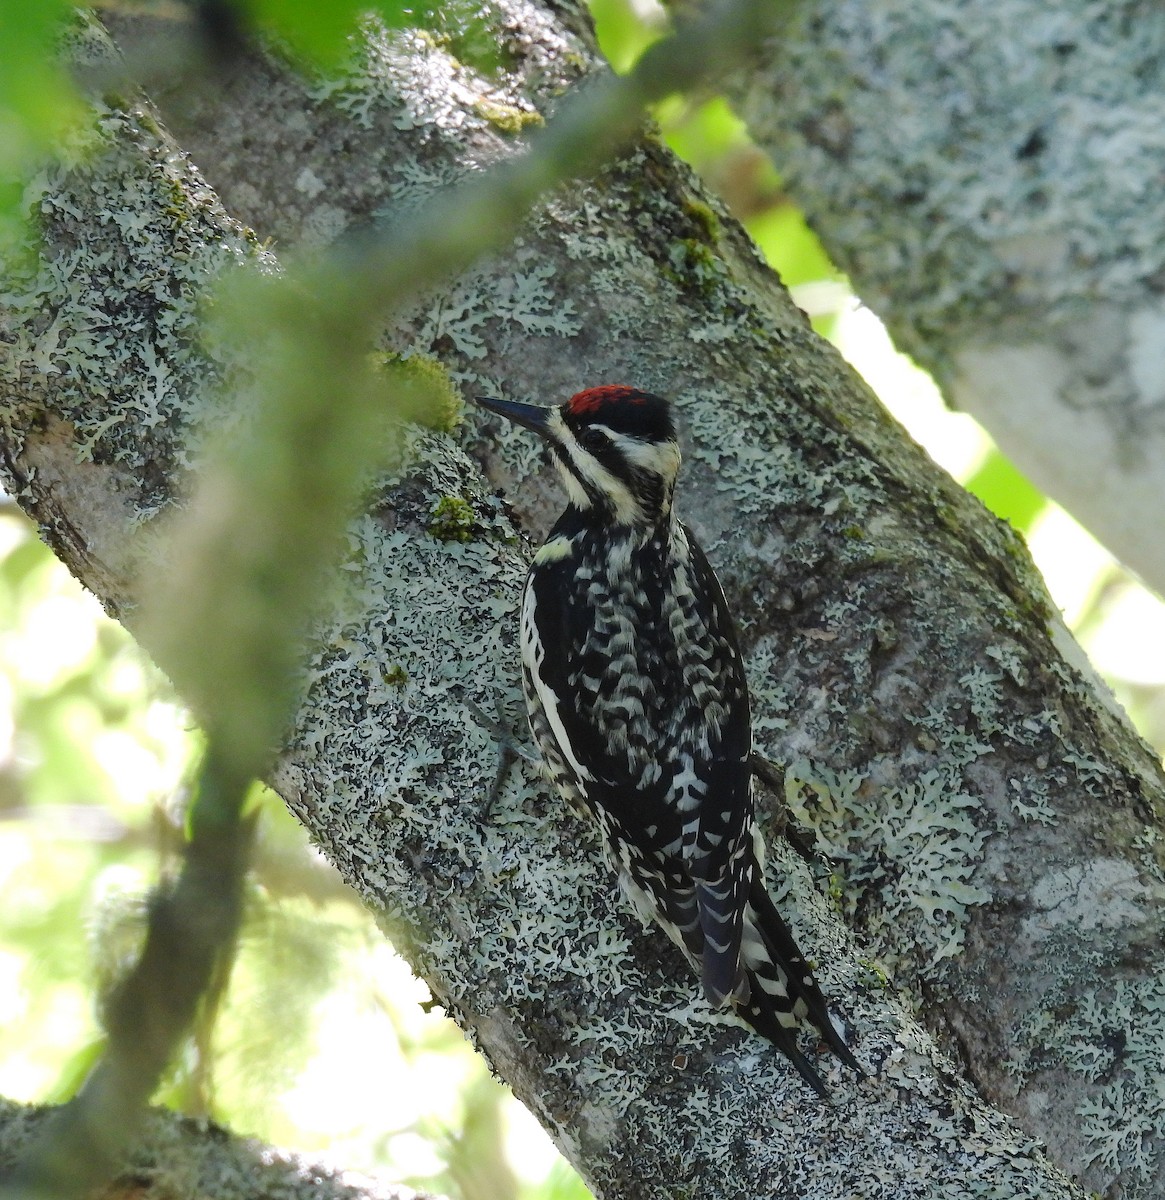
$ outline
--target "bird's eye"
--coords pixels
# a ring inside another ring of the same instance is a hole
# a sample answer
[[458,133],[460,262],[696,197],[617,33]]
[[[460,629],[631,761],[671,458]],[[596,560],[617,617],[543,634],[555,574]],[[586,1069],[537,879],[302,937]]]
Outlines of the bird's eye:
[[603,432],[594,428],[585,428],[578,434],[578,441],[583,448],[592,452],[598,452],[606,448],[609,444],[609,439]]

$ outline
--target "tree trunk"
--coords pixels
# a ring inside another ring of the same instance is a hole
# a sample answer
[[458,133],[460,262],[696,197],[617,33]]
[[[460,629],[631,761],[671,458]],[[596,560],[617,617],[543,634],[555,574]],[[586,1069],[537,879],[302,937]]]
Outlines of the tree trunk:
[[[742,627],[761,749],[787,766],[786,797],[836,863],[828,887],[773,838],[772,882],[871,1076],[858,1079],[819,1055],[833,1101],[821,1104],[763,1041],[713,1018],[678,952],[627,916],[593,839],[528,770],[512,777],[491,820],[479,817],[496,750],[463,705],[491,706],[495,689],[517,706],[516,608],[526,556],[510,524],[538,533],[560,499],[528,442],[468,418],[462,447],[443,435],[419,435],[412,465],[353,523],[344,595],[318,630],[309,693],[275,771],[276,786],[453,1016],[541,1120],[599,1197],[728,1196],[1079,1196],[1058,1168],[1113,1196],[1151,1195],[1162,1186],[1160,847],[1162,771],[1086,666],[1016,538],[906,440],[836,353],[816,336],[738,227],[670,154],[649,136],[596,179],[559,190],[532,216],[513,246],[406,311],[386,335],[396,349],[438,357],[464,389],[552,403],[591,383],[628,381],[675,398],[686,430],[679,503],[714,561]],[[197,343],[198,309],[218,276],[261,257],[254,235],[282,247],[316,243],[424,200],[472,170],[521,150],[522,113],[551,113],[560,92],[598,67],[576,6],[501,0],[487,11],[509,72],[485,81],[455,60],[456,40],[369,35],[365,63],[342,79],[308,84],[273,59],[256,59],[199,97],[157,81],[153,107],[103,109],[100,152],[42,179],[45,251],[0,297],[4,480],[78,576],[133,628],[132,530],[172,502],[209,429],[232,417],[210,385],[243,394],[254,362],[206,358]],[[134,16],[112,23],[131,55],[153,56],[175,30]],[[467,500],[475,512],[472,541],[442,541],[433,510],[448,495]]]
[[940,1],[805,0],[794,33],[771,40],[754,68],[736,76],[729,90],[755,139],[771,153],[795,199],[865,302],[884,319],[897,343],[935,375],[951,402],[976,416],[1038,487],[1062,503],[1153,587],[1165,594],[1165,544],[1158,535],[1158,516],[1165,504],[1165,301],[1165,244],[1158,233],[1165,222],[1163,108],[1165,13],[1158,5],[1099,5],[1086,0],[975,0],[954,7]]

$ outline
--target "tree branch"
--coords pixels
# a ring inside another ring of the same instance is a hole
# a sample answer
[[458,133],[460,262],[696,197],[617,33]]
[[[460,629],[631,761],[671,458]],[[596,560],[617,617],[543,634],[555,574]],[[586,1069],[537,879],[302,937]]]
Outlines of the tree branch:
[[954,404],[976,416],[1038,488],[1057,499],[1159,592],[1165,592],[1165,552],[1155,521],[1165,502],[1165,427],[1159,350],[1165,326],[1161,297],[1165,200],[1157,183],[1165,164],[1159,133],[1165,25],[1119,20],[1104,6],[1072,5],[1051,11],[1038,0],[980,0],[961,7],[956,23],[944,2],[807,3],[791,29],[765,42],[748,71],[735,73],[726,87],[758,143],[771,154],[793,196],[866,303],[883,318],[899,346],[930,370]]
[[[139,1200],[200,1200],[211,1195],[217,1200],[259,1200],[265,1196],[288,1200],[441,1200],[430,1196],[272,1148],[247,1139],[237,1139],[213,1124],[185,1119],[156,1108],[148,1114],[139,1144],[103,1196],[114,1197],[122,1195]],[[24,1157],[31,1142],[42,1135],[44,1127],[59,1110],[31,1108],[0,1098],[0,1176],[5,1174]]]

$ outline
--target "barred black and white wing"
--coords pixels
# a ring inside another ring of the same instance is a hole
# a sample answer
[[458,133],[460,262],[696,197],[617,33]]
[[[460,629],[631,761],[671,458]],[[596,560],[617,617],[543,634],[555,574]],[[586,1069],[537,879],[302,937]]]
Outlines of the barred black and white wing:
[[531,568],[524,599],[522,625],[524,676],[533,732],[556,784],[570,800],[599,821],[611,862],[638,908],[659,921],[700,967],[707,993],[714,1004],[747,997],[749,986],[739,959],[744,911],[752,876],[752,808],[748,760],[751,744],[747,689],[733,630],[718,583],[701,551],[678,530],[681,543],[655,546],[656,563],[639,563],[627,587],[612,578],[583,531],[567,521],[557,527]]
[[694,884],[703,944],[700,957],[703,987],[712,1004],[747,999],[750,987],[740,956],[745,909],[754,871],[754,817],[749,760],[752,744],[748,689],[734,627],[719,583],[699,545],[685,528],[679,528],[672,556],[673,582],[669,589],[667,619],[677,643],[682,646],[682,687],[692,695],[698,711],[696,736],[687,739],[695,748],[684,772],[673,781],[673,800],[683,820],[683,858]]

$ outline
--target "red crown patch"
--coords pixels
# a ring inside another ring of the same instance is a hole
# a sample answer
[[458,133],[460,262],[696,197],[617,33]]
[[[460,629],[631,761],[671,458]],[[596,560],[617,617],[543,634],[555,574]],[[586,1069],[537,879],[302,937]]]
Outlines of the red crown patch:
[[574,416],[593,414],[609,404],[619,402],[642,404],[648,399],[647,395],[640,390],[626,385],[605,385],[586,389],[574,395],[567,403],[568,412]]

